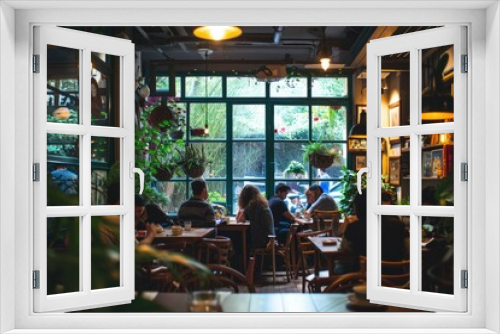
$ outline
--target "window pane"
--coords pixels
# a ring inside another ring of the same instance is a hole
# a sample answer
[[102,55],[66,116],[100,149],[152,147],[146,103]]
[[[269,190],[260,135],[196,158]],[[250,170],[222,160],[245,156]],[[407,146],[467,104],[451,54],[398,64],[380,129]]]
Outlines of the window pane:
[[156,79],[156,91],[157,93],[161,93],[162,91],[167,92],[169,91],[169,76],[158,76],[157,74]]
[[[331,166],[327,168],[322,170],[317,168],[313,168],[313,175],[314,179],[337,179],[341,178],[341,172],[342,166],[347,164],[347,152],[345,144],[329,143],[324,144],[338,152],[340,156],[339,160],[334,160],[334,162]],[[332,187],[330,187],[328,192],[332,192]]]
[[320,97],[339,98],[343,98],[348,96],[348,82],[347,78],[334,78],[316,77],[311,78],[312,97]]
[[294,77],[292,78],[287,78],[283,80],[276,82],[270,82],[270,97],[307,97],[307,78],[300,78]]
[[187,76],[185,80],[186,97],[222,97],[222,77],[218,76]]
[[64,206],[79,205],[79,176],[80,172],[79,167],[79,136],[73,135],[47,134],[47,171],[49,174],[47,186],[47,206]]
[[121,216],[91,216],[91,289],[93,290],[120,286],[120,224]]
[[168,212],[177,212],[181,204],[185,201],[187,196],[186,191],[186,182],[179,182],[172,181],[168,182],[157,182],[156,186],[158,191],[167,195],[170,201],[167,207],[162,208]]
[[409,216],[381,216],[381,256],[382,260],[381,265],[381,286],[410,289],[409,261],[401,262],[405,260],[409,260]]
[[265,87],[266,89],[265,82],[258,82],[255,77],[227,77],[227,97],[236,97],[234,98],[243,97],[265,97],[266,94]]
[[207,185],[209,193],[209,202],[212,204],[216,204],[226,206],[226,181],[213,181],[207,180]]
[[92,59],[91,100],[91,125],[112,126],[119,127],[121,122],[120,117],[120,103],[121,99],[120,92],[120,62],[121,58],[117,56],[106,55],[106,54],[92,52]]
[[[402,145],[400,137],[389,138],[391,137],[385,137],[381,139],[382,155],[381,168],[384,185],[381,191],[383,205],[410,205],[410,166],[409,164],[410,150],[409,146],[403,151],[401,147]],[[396,198],[396,189],[400,194],[400,198]]]
[[265,139],[265,105],[233,105],[233,138],[238,139]]
[[81,291],[79,278],[80,268],[80,260],[79,256],[80,244],[80,235],[79,231],[80,217],[57,217],[57,218],[47,218],[47,294],[49,295]]
[[346,140],[346,108],[343,106],[312,106],[313,128],[313,132],[312,136],[314,140]]
[[181,84],[181,77],[176,77],[175,80],[175,89],[176,87],[175,97],[179,97],[179,99],[182,95],[182,90],[183,88]]
[[238,211],[238,199],[241,192],[241,191],[245,185],[249,184],[253,185],[259,189],[261,193],[265,195],[266,197],[266,184],[265,180],[251,180],[247,181],[237,181],[233,182],[233,214],[236,214]]
[[[304,142],[300,143],[294,142],[276,142],[274,145],[274,161],[275,159],[274,169],[275,177],[278,178],[304,179],[308,178],[309,165],[307,161],[304,166],[303,157],[304,152],[302,147],[308,143]],[[301,173],[301,168],[303,168],[303,173]]]
[[47,50],[47,122],[52,122],[72,124],[79,124],[79,87],[80,50],[48,45]]
[[275,139],[309,139],[309,114],[307,106],[274,106],[274,135]]
[[121,139],[117,138],[95,137],[91,137],[91,171],[91,205],[120,205],[120,156],[121,152],[120,147]]
[[208,116],[209,138],[226,138],[226,104],[222,103],[190,103],[190,115],[189,113],[190,120],[190,124],[192,128],[204,128],[206,123],[206,110],[208,110]]
[[454,219],[451,217],[422,217],[422,291],[449,294],[453,294],[454,286],[454,265],[454,237]]
[[265,146],[265,142],[233,142],[233,176],[236,178],[260,178],[265,177],[265,170],[266,172],[265,163],[266,159]]
[[408,51],[403,53],[388,55],[381,57],[381,76],[382,80],[381,85],[381,127],[392,127],[410,125],[410,114],[409,110],[410,102],[410,55]]
[[210,143],[206,142],[204,143],[193,143],[194,147],[201,151],[201,146],[203,145],[204,152],[207,159],[209,163],[205,166],[205,172],[203,176],[204,178],[219,177],[226,177],[226,143]]
[[422,123],[439,123],[453,121],[454,115],[454,60],[453,45],[444,46],[422,50],[422,98],[421,102],[422,110]]
[[443,134],[425,135],[421,136],[422,144],[422,205],[453,206],[454,200],[453,163],[454,148],[453,141],[454,137],[452,133]]

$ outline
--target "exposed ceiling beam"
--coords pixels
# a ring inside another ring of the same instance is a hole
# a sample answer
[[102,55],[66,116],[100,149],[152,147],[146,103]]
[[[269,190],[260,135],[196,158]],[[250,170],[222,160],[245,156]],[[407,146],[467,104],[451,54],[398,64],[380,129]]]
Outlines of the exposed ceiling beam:
[[[136,30],[147,40],[149,44],[153,44],[150,37],[142,27],[136,26],[135,25]],[[162,48],[163,47],[156,46],[155,49],[167,59],[170,59],[170,57],[166,54]]]
[[[367,42],[370,40],[392,36],[397,29],[397,26],[390,26],[386,27],[377,27],[370,37]],[[355,57],[349,66],[353,68],[360,68],[366,66],[366,43],[360,50]]]

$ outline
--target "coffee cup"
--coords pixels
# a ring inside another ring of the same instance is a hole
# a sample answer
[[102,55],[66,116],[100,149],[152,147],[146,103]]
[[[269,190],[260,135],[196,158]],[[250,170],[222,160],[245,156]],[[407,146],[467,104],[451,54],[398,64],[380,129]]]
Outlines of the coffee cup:
[[174,236],[178,236],[182,234],[182,227],[177,225],[173,226],[172,227],[172,235]]

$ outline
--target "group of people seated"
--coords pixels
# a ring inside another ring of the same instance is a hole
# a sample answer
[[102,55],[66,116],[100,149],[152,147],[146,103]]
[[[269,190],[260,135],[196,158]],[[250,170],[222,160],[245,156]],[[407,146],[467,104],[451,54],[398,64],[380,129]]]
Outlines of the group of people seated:
[[[323,191],[321,185],[313,184],[306,191],[307,204],[303,212],[298,211],[294,214],[291,213],[285,201],[291,191],[290,187],[283,183],[278,183],[275,189],[275,193],[268,201],[256,186],[249,184],[244,186],[239,194],[236,220],[240,222],[250,221],[250,236],[249,249],[265,248],[269,240],[269,235],[276,235],[278,242],[284,243],[291,224],[296,223],[301,223],[301,218],[311,218],[316,210],[327,211],[337,211],[338,207],[333,197]],[[208,201],[208,191],[206,182],[200,178],[191,182],[192,197],[181,204],[178,214],[179,221],[191,221],[193,227],[213,227],[217,224],[214,210]],[[351,254],[353,259],[357,259],[360,255],[366,256],[367,221],[366,200],[366,194],[358,194],[355,199],[354,204],[355,213],[357,218],[351,221],[342,228],[343,234],[343,240],[341,244],[341,252],[345,254]],[[405,224],[396,216],[382,216],[381,221],[382,241],[382,259],[389,261],[399,261],[407,258],[409,250],[409,235]],[[142,196],[136,195],[136,229],[142,229],[147,230],[147,236],[141,242],[151,242],[154,238],[155,231],[150,227],[151,223],[155,223],[167,226],[173,223],[163,211],[156,204],[146,204]],[[358,270],[360,262],[353,260],[345,262],[339,261],[335,267],[335,274],[341,274]],[[391,194],[382,193],[382,204],[391,204]]]

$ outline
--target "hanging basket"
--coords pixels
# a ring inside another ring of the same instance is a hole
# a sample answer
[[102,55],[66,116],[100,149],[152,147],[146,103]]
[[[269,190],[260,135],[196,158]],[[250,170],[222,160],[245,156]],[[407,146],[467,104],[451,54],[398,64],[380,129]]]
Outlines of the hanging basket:
[[335,160],[335,156],[331,155],[323,155],[315,153],[311,153],[308,158],[311,165],[316,168],[325,169],[331,166]]
[[192,178],[196,178],[200,177],[204,174],[205,170],[205,167],[201,166],[198,166],[189,168],[184,167],[183,169],[186,175]]
[[169,127],[167,126],[163,126],[159,125],[165,120],[177,122],[177,117],[176,113],[172,111],[169,107],[161,105],[154,108],[154,109],[149,116],[148,120],[151,125],[157,128],[162,131],[166,131]]
[[173,177],[173,173],[170,170],[166,169],[159,167],[161,168],[157,168],[157,171],[155,175],[154,175],[157,180],[158,181],[163,182],[168,181]]

